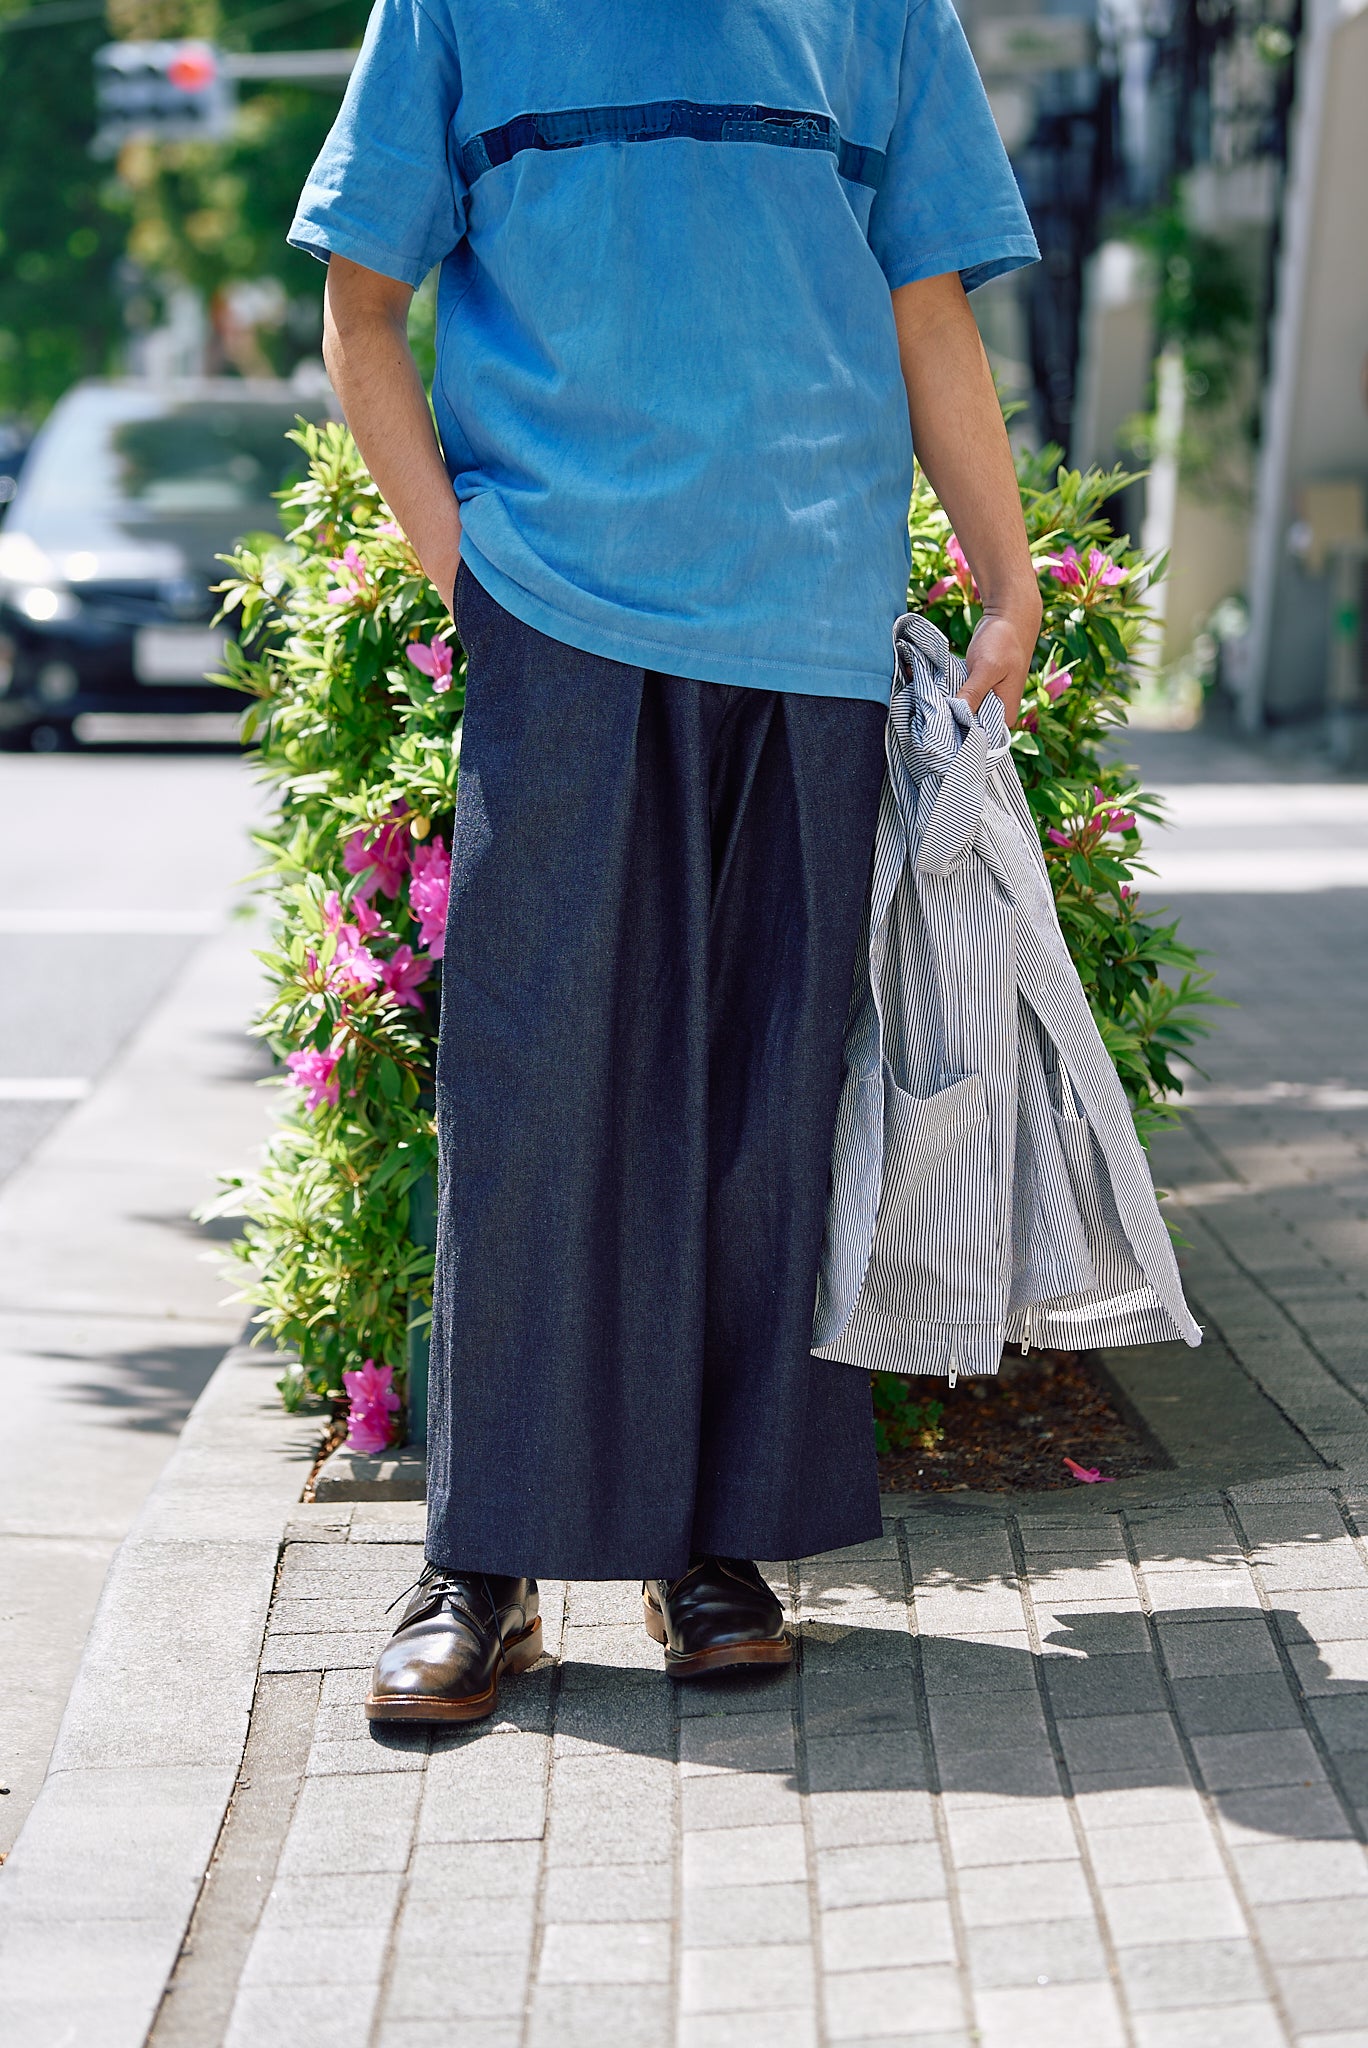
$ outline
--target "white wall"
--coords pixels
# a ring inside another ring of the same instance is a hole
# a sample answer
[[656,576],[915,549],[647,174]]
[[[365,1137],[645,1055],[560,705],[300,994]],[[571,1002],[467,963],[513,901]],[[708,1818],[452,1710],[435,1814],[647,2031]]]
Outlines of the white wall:
[[1311,0],[1300,57],[1298,99],[1284,215],[1272,372],[1265,404],[1261,458],[1249,577],[1252,617],[1247,722],[1311,714],[1323,705],[1328,641],[1328,591],[1324,580],[1310,577],[1288,553],[1287,538],[1300,486],[1315,480],[1355,477],[1368,484],[1368,404],[1364,394],[1368,357],[1368,0]]

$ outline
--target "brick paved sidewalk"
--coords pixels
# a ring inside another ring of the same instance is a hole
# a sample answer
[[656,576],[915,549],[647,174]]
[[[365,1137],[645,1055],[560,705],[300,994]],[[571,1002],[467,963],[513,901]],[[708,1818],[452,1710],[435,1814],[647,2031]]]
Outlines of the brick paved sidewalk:
[[1187,1277],[1210,1339],[1201,1353],[1132,1358],[1124,1378],[1175,1464],[1150,1478],[1061,1494],[892,1501],[883,1542],[801,1566],[768,1566],[801,1637],[793,1674],[672,1689],[643,1630],[635,1585],[543,1586],[549,1656],[506,1690],[499,1719],[466,1733],[369,1732],[358,1707],[390,1602],[418,1573],[422,1511],[392,1502],[299,1509],[285,1548],[240,1783],[185,1951],[151,2038],[155,2048],[579,2048],[815,2048],[816,2043],[1017,2048],[1077,2039],[1092,2048],[1368,2048],[1368,1029],[1368,891],[1330,887],[1288,894],[1273,870],[1297,823],[1278,826],[1277,789],[1251,814],[1268,886],[1184,898],[1184,932],[1214,951],[1225,994],[1235,995],[1190,1122],[1158,1155],[1185,1232]]
[[[1129,1514],[1070,1513],[1071,1497],[1014,1515],[917,1509],[861,1550],[771,1575],[803,1627],[801,1669],[791,1677],[672,1689],[641,1626],[635,1586],[548,1587],[548,1656],[484,1731],[369,1735],[358,1710],[384,1607],[420,1566],[418,1511],[383,1503],[302,1514],[287,1548],[241,1790],[181,1973],[152,2040],[203,2046],[200,1959],[220,1978],[234,1934],[242,1975],[227,2037],[233,2048],[381,2042],[384,2048],[598,2048],[745,2048],[875,2040],[931,2048],[1020,2048],[1077,2036],[1100,2048],[1261,2048],[1293,2038],[1318,2048],[1360,2048],[1368,1970],[1368,1870],[1358,1801],[1368,1805],[1368,1498],[1323,1488],[1292,1499],[1206,1497]],[[275,1880],[251,1938],[234,1898],[278,1851]]]

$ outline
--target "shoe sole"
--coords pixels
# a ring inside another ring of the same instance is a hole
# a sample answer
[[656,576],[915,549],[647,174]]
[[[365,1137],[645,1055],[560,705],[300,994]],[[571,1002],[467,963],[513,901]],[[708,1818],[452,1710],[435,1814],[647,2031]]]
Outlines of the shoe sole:
[[666,1674],[676,1681],[709,1676],[723,1671],[749,1666],[781,1667],[791,1665],[793,1658],[793,1645],[787,1634],[777,1639],[759,1638],[690,1653],[675,1652],[670,1649],[663,1615],[647,1595],[642,1597],[647,1633],[665,1648]]
[[542,1626],[539,1618],[522,1634],[508,1639],[491,1684],[484,1693],[452,1699],[435,1696],[416,1696],[368,1697],[365,1703],[365,1718],[371,1722],[463,1723],[487,1718],[497,1706],[500,1680],[506,1674],[514,1674],[525,1670],[538,1661],[542,1653]]

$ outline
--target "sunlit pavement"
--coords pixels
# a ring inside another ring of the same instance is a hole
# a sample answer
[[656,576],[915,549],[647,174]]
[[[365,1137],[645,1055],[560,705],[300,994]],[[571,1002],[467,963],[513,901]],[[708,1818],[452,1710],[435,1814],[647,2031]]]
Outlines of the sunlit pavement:
[[1154,897],[1171,900],[1237,1009],[1221,1013],[1186,1127],[1158,1148],[1207,1345],[1128,1356],[1124,1381],[1172,1463],[1151,1477],[1033,1497],[893,1499],[882,1543],[770,1573],[802,1635],[792,1677],[670,1690],[630,1585],[546,1586],[549,1659],[507,1692],[497,1721],[468,1734],[369,1733],[359,1707],[389,1602],[419,1569],[422,1511],[393,1502],[301,1508],[292,1524],[266,1641],[239,1797],[153,2041],[203,2041],[557,2048],[780,2048],[827,2042],[1026,2048],[1078,2039],[1095,2048],[1363,2048],[1368,1931],[1368,1412],[1368,1172],[1368,788],[1279,781],[1229,743],[1137,741],[1172,791],[1175,829],[1156,842]]
[[187,1212],[213,1193],[216,1172],[244,1164],[265,1126],[266,1098],[252,1087],[260,1059],[242,1033],[256,989],[252,926],[227,921],[253,857],[246,833],[258,801],[244,763],[233,755],[0,755],[0,1407],[0,1783],[0,1851],[8,1849],[38,1788],[109,1559],[164,1462],[187,1410],[243,1321]]

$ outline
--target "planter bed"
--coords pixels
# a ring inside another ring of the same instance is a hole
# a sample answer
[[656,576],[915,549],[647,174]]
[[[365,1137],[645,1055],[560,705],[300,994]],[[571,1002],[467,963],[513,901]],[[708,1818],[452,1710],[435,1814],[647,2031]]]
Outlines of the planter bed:
[[1007,1352],[996,1380],[962,1379],[952,1391],[939,1378],[908,1381],[913,1397],[943,1403],[942,1440],[933,1450],[916,1447],[890,1452],[879,1459],[881,1488],[884,1493],[1081,1489],[1064,1458],[1117,1479],[1162,1468],[1171,1462],[1091,1354]]

